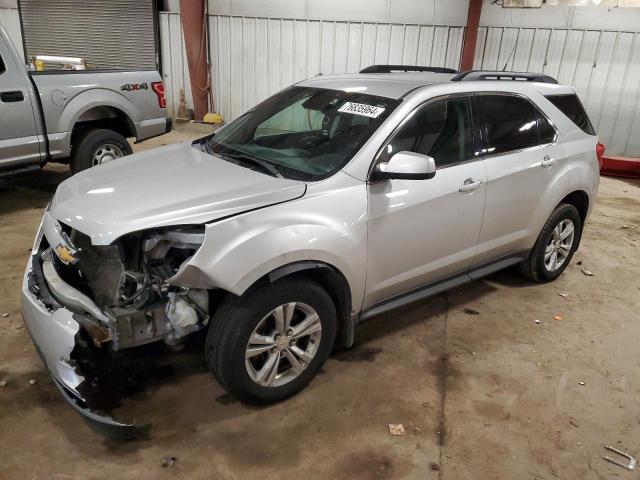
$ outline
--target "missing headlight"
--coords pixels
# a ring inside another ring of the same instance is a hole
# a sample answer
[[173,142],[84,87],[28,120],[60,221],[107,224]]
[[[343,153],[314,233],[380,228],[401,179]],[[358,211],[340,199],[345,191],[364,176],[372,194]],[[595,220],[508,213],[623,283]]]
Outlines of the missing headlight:
[[203,227],[196,229],[179,229],[166,231],[149,235],[144,241],[142,245],[143,254],[148,268],[155,274],[164,280],[173,276],[184,262],[191,258],[203,242],[205,236]]

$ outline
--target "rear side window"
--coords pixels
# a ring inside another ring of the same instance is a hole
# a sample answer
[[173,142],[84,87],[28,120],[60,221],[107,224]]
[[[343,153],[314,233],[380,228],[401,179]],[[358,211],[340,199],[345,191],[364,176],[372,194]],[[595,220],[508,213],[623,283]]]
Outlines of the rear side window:
[[550,95],[545,97],[560,110],[573,122],[586,133],[590,135],[595,135],[595,132],[586,112],[581,102],[576,94],[563,94],[559,95]]
[[1,74],[5,72],[5,65],[3,61],[1,54],[0,57],[0,74]]
[[479,95],[477,99],[480,112],[487,137],[486,154],[500,154],[554,142],[556,135],[556,131],[550,123],[531,102],[523,98],[511,95]]

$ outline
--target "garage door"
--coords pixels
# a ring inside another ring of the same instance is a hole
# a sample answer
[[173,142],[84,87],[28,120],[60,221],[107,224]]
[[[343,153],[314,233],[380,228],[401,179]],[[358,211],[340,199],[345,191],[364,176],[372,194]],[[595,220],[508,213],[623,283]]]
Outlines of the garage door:
[[154,17],[155,12],[152,0],[113,0],[109,1],[87,0],[20,0],[20,10],[26,54],[27,59],[38,54],[84,57],[90,69],[157,69],[156,40]]

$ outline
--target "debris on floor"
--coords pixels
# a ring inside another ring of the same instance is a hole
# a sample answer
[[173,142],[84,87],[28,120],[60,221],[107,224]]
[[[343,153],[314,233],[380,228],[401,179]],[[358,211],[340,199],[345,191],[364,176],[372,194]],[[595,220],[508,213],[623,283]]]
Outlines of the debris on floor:
[[430,469],[433,471],[438,471],[440,470],[439,465],[438,463],[432,462],[430,464]]
[[173,456],[164,456],[162,462],[162,467],[165,468],[172,467],[175,463],[177,460],[177,458]]
[[586,382],[582,381],[577,382],[579,383],[579,385],[583,386],[586,384],[584,383]]
[[7,385],[7,381],[5,380],[1,380],[0,383],[0,387],[5,387]]
[[539,319],[535,319],[534,322],[537,324],[541,324],[541,321]]
[[422,431],[418,426],[412,423],[409,424],[411,430],[414,432],[419,432],[421,433]]
[[2,316],[4,318],[9,317],[9,313],[3,313]]
[[463,309],[463,313],[470,315],[479,315],[480,313],[479,311],[471,308],[466,307],[464,308]]
[[589,270],[583,267],[582,272],[585,276],[594,276],[594,274]]
[[561,315],[557,314],[553,316],[554,320],[560,321],[564,319],[565,318]]
[[30,385],[35,385],[37,382],[37,380],[35,379],[30,379],[29,382]]
[[558,295],[564,298],[567,298],[569,295],[569,293],[565,292],[559,292]]
[[604,447],[604,448],[617,454],[621,457],[623,457],[627,460],[627,464],[608,456],[604,456],[603,459],[613,464],[621,467],[631,471],[635,469],[637,462],[636,458],[627,453],[608,445]]
[[389,431],[391,435],[401,436],[402,435],[406,435],[406,432],[403,424],[388,424]]

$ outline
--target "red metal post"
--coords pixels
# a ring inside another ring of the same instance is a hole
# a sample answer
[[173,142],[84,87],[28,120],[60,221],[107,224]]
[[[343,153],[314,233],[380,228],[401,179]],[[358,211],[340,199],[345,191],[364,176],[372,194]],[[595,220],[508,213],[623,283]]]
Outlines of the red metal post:
[[469,0],[469,6],[466,30],[464,39],[463,50],[460,69],[462,71],[473,69],[473,65],[476,48],[478,28],[481,14],[483,0]]
[[194,108],[194,119],[200,121],[208,110],[209,85],[208,83],[206,17],[205,0],[180,0],[180,12],[190,77],[190,81]]

